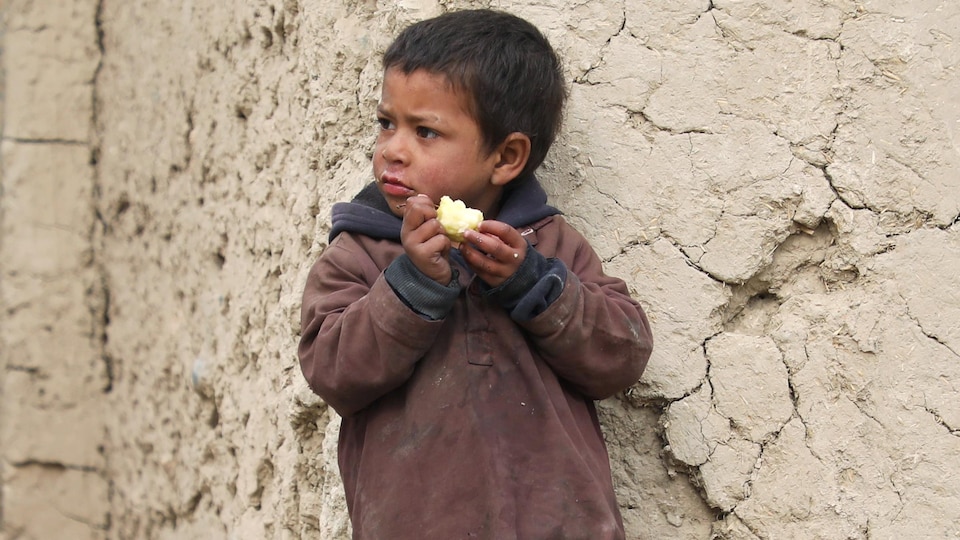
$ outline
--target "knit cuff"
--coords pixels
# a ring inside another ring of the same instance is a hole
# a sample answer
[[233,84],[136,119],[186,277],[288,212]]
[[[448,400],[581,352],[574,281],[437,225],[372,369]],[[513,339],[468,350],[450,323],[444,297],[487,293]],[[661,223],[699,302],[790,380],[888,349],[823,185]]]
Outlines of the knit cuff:
[[502,284],[485,292],[486,295],[507,309],[514,320],[521,321],[530,320],[541,313],[560,296],[565,283],[567,270],[563,262],[558,259],[548,259],[528,244],[525,259],[516,272]]
[[387,282],[402,301],[413,310],[422,316],[431,320],[439,320],[444,318],[453,306],[461,290],[458,277],[458,272],[456,268],[452,268],[452,278],[449,284],[444,286],[420,272],[406,254],[402,254],[389,265],[384,272],[384,276]]

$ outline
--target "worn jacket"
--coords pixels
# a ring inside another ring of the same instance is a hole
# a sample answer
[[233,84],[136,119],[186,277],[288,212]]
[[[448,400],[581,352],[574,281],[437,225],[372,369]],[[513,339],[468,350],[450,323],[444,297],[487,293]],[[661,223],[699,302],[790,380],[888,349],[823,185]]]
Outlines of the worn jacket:
[[331,243],[311,269],[303,294],[300,364],[309,386],[341,415],[339,462],[355,539],[623,539],[623,525],[613,490],[609,462],[594,403],[636,383],[653,347],[648,320],[621,280],[605,275],[599,259],[586,240],[551,207],[536,180],[529,177],[508,195],[497,218],[518,228],[529,243],[527,257],[515,276],[494,290],[472,275],[454,250],[455,279],[446,288],[418,274],[398,243],[400,220],[392,215],[371,185],[352,202],[336,205]]

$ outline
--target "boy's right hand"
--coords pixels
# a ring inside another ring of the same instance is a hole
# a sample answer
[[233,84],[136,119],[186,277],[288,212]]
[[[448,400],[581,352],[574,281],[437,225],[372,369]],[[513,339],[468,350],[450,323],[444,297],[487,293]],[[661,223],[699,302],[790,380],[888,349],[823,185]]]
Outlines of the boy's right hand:
[[401,243],[408,257],[423,274],[445,286],[449,284],[452,278],[452,271],[448,257],[452,242],[444,233],[443,228],[437,219],[436,204],[426,195],[420,194],[407,199],[404,208],[401,232]]

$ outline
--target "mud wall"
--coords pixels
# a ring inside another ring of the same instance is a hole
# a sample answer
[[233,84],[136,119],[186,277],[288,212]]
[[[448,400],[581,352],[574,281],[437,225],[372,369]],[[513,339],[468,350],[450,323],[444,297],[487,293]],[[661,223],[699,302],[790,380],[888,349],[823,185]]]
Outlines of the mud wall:
[[0,537],[12,539],[101,539],[109,528],[110,484],[106,471],[105,437],[106,397],[110,390],[110,370],[103,353],[107,293],[94,248],[97,209],[92,134],[94,80],[100,56],[96,28],[96,4],[88,1],[65,1],[53,6],[40,2],[1,0],[3,87],[0,156],[0,375],[0,437],[2,497]]
[[338,419],[302,382],[296,360],[300,292],[306,271],[324,247],[330,208],[369,181],[380,53],[404,24],[449,9],[489,5],[524,15],[544,29],[565,60],[571,96],[563,134],[540,174],[554,201],[593,242],[611,271],[625,278],[652,318],[657,344],[648,370],[638,386],[600,406],[629,538],[831,539],[938,538],[960,536],[960,276],[960,84],[960,5],[950,1],[747,0],[494,2],[254,0],[237,5],[209,0],[145,1],[72,0],[57,7],[6,0],[2,218],[3,534],[10,538],[67,537],[50,531],[76,531],[71,538],[160,539],[348,538],[349,531],[335,460]]

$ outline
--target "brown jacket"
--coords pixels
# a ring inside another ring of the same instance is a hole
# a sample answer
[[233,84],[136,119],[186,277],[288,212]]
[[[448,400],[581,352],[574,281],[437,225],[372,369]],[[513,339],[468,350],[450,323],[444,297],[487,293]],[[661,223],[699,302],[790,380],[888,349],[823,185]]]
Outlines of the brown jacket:
[[623,539],[622,522],[612,486],[609,461],[593,400],[605,398],[637,382],[653,347],[649,325],[641,308],[629,295],[623,281],[604,275],[599,259],[583,237],[560,216],[552,216],[523,231],[531,246],[545,256],[561,259],[568,269],[561,294],[543,312],[525,323],[512,320],[506,310],[482,295],[479,282],[460,269],[461,294],[446,318],[431,321],[411,310],[385,280],[383,272],[403,251],[398,243],[350,233],[339,234],[310,271],[303,298],[300,355],[302,371],[312,389],[343,416],[339,445],[339,461],[355,539]]

